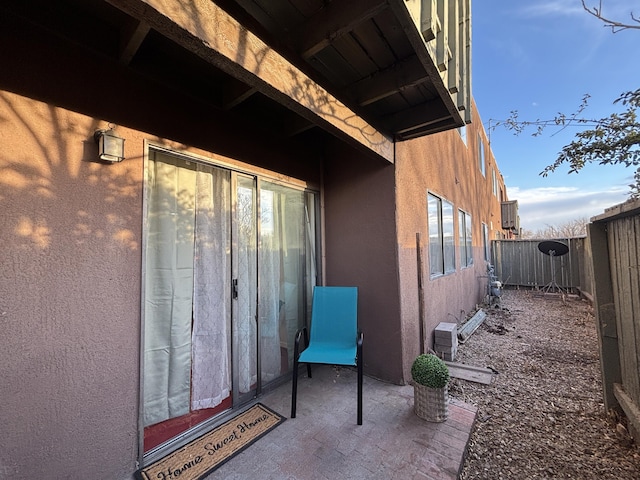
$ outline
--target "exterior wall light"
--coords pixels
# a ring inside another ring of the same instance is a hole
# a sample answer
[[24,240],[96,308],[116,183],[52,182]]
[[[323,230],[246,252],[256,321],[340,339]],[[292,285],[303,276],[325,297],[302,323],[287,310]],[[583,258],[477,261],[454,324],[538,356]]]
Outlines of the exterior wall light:
[[94,134],[94,138],[98,146],[99,154],[99,158],[104,161],[114,163],[124,161],[124,139],[116,136],[111,128],[110,130],[97,130]]

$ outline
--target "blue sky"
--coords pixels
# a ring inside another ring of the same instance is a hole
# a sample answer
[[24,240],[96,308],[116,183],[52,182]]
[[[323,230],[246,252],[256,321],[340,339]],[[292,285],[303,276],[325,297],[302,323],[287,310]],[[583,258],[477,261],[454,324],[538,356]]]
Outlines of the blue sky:
[[[515,109],[520,120],[553,119],[559,112],[570,114],[577,110],[585,93],[591,95],[589,106],[582,116],[589,118],[601,118],[621,108],[612,104],[621,93],[640,87],[640,30],[627,30],[614,34],[597,19],[585,12],[580,0],[536,0],[523,2],[510,0],[474,0],[472,4],[473,63],[472,82],[473,94],[490,141],[492,150],[504,177],[510,199],[519,201],[521,227],[534,232],[549,225],[558,226],[571,220],[601,214],[607,207],[626,201],[634,170],[621,167],[592,165],[577,174],[568,174],[568,167],[561,167],[545,178],[539,175],[546,165],[553,163],[562,147],[570,142],[580,127],[548,127],[541,136],[532,137],[533,128],[517,136],[502,127],[490,128],[498,120],[506,120]],[[604,16],[631,23],[630,12],[640,17],[640,0],[602,0]],[[587,6],[598,5],[599,0],[587,0]]]

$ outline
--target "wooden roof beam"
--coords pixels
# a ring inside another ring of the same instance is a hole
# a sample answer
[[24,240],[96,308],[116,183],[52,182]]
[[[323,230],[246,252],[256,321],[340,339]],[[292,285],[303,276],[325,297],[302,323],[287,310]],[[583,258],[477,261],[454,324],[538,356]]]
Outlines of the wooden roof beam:
[[123,46],[118,59],[119,63],[125,66],[129,65],[129,64],[139,49],[150,30],[150,26],[144,21],[139,21],[135,27],[131,32],[122,34],[122,42]]
[[[208,0],[190,0],[188,6],[180,0],[106,0],[111,4],[133,17],[145,20],[156,31],[180,45],[235,79],[257,89],[259,93],[268,97],[326,131],[367,154],[392,163],[394,159],[393,142],[389,133],[383,133],[379,131],[259,38],[216,4]],[[198,19],[216,19],[199,23]]]
[[399,135],[449,119],[453,120],[448,109],[440,99],[436,99],[399,112],[388,116],[384,118],[384,122],[394,134]]
[[283,118],[283,129],[282,133],[284,137],[292,137],[299,134],[316,127],[316,125],[304,118],[298,115],[293,112],[291,112]]
[[409,130],[395,136],[397,141],[404,141],[425,136],[430,135],[444,131],[451,130],[452,126],[451,119],[446,119],[441,121],[424,126],[413,130]]
[[257,92],[256,88],[234,80],[229,80],[224,88],[223,97],[223,103],[222,108],[226,110],[230,110],[243,102]]
[[352,0],[348,1],[332,2],[316,14],[305,21],[291,38],[289,44],[306,60],[313,56],[328,46],[338,38],[352,31],[359,25],[377,15],[389,6],[388,0],[373,2],[369,0]]
[[402,91],[407,88],[412,87],[427,81],[430,79],[427,73],[424,69],[419,59],[414,55],[398,62],[392,66],[354,84],[350,86],[349,91],[351,92],[350,96],[354,98],[359,106],[366,106],[377,101]]

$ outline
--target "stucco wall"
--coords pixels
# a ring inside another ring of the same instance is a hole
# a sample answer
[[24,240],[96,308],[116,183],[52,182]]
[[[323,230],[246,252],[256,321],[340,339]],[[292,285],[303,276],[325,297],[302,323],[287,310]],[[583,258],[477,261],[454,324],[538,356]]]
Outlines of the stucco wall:
[[326,279],[328,285],[353,285],[359,287],[359,324],[364,334],[364,354],[365,374],[397,383],[402,383],[400,313],[396,248],[394,181],[394,166],[372,163],[369,159],[351,151],[329,148],[326,158],[324,188]]
[[[466,146],[456,129],[419,139],[397,144],[396,173],[397,177],[398,245],[400,284],[402,303],[402,329],[405,348],[403,360],[405,375],[408,380],[409,366],[419,351],[420,321],[418,278],[418,262],[416,234],[420,234],[424,296],[424,328],[426,335],[425,348],[433,348],[433,331],[439,322],[460,322],[481,303],[486,292],[486,265],[483,246],[482,222],[489,228],[489,240],[496,238],[496,232],[500,232],[500,189],[497,196],[493,195],[491,170],[495,168],[499,187],[506,194],[505,186],[484,134],[486,158],[486,177],[480,172],[478,158],[478,131],[482,129],[480,117],[474,112],[472,124],[467,126],[467,139]],[[456,253],[456,272],[430,279],[429,258],[429,234],[427,222],[427,192],[432,192],[453,204]],[[460,264],[458,229],[458,208],[470,213],[472,219],[473,261],[472,267],[462,268]]]
[[93,478],[123,478],[136,467],[137,447],[141,241],[142,140],[135,132],[119,129],[127,138],[127,161],[113,165],[96,164],[97,148],[92,138],[93,131],[106,123],[6,92],[0,92],[1,143],[0,162],[1,261],[0,266],[0,320],[4,340],[0,355],[0,384],[3,390],[0,414],[0,478]]
[[[0,353],[0,383],[2,389],[0,415],[0,478],[71,478],[130,479],[138,458],[138,423],[142,208],[144,139],[211,157],[214,151],[223,162],[259,173],[262,168],[318,186],[320,177],[318,137],[306,136],[285,142],[261,132],[247,131],[244,119],[230,111],[215,114],[184,94],[144,78],[100,57],[88,56],[84,50],[23,23],[9,24],[1,19],[0,39],[16,48],[0,50],[0,156],[0,318],[5,346]],[[125,139],[126,161],[114,165],[96,164],[97,148],[92,137],[96,128],[107,128],[107,121],[117,123],[116,132]]]
[[[264,170],[257,167],[122,126],[116,126],[116,133],[125,139],[126,160],[118,164],[98,164],[93,132],[109,126],[107,122],[5,91],[0,91],[0,112],[2,148],[0,152],[0,210],[2,216],[0,278],[0,314],[6,346],[0,353],[0,383],[6,390],[0,410],[0,478],[32,479],[46,474],[51,478],[131,478],[138,458],[138,418],[142,235],[143,216],[142,203],[145,140],[258,173]],[[254,162],[277,166],[283,173],[315,171],[306,179],[319,177],[317,154],[281,156],[252,145]],[[219,150],[230,148],[221,143]]]
[[[258,171],[263,168],[320,186],[320,160],[323,156],[326,284],[360,286],[359,319],[365,334],[365,362],[367,374],[399,383],[406,380],[407,363],[418,352],[415,232],[422,232],[427,321],[429,328],[471,306],[483,292],[479,275],[485,268],[477,247],[475,267],[429,282],[425,193],[430,189],[473,214],[475,245],[481,245],[480,222],[490,218],[478,198],[484,191],[473,172],[475,136],[470,133],[467,152],[454,131],[397,145],[396,165],[361,154],[339,142],[325,144],[327,135],[310,133],[283,141],[265,129],[250,129],[242,113],[212,109],[187,94],[135,73],[110,58],[102,57],[19,19],[12,21],[0,18],[0,43],[12,44],[12,49],[0,49],[0,219],[0,323],[6,343],[0,354],[0,384],[3,390],[0,418],[0,478],[130,478],[138,455],[138,421],[143,162],[145,139],[203,155],[214,152],[227,162]],[[94,162],[98,151],[91,135],[98,128],[107,128],[107,120],[118,124],[116,132],[126,139],[126,161],[113,166]]]

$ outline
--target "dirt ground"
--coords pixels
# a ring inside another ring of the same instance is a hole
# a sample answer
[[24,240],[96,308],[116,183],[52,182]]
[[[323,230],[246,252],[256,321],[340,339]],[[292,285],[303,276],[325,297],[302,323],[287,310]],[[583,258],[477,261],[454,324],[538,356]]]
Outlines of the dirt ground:
[[451,395],[478,406],[478,415],[460,480],[567,478],[578,479],[640,479],[640,450],[627,433],[625,419],[618,419],[606,414],[603,406],[596,331],[592,307],[587,302],[576,297],[543,296],[531,290],[504,290],[499,307],[483,307],[488,315],[485,321],[458,351],[456,362],[491,368],[498,372],[489,386],[453,378],[450,388]]

